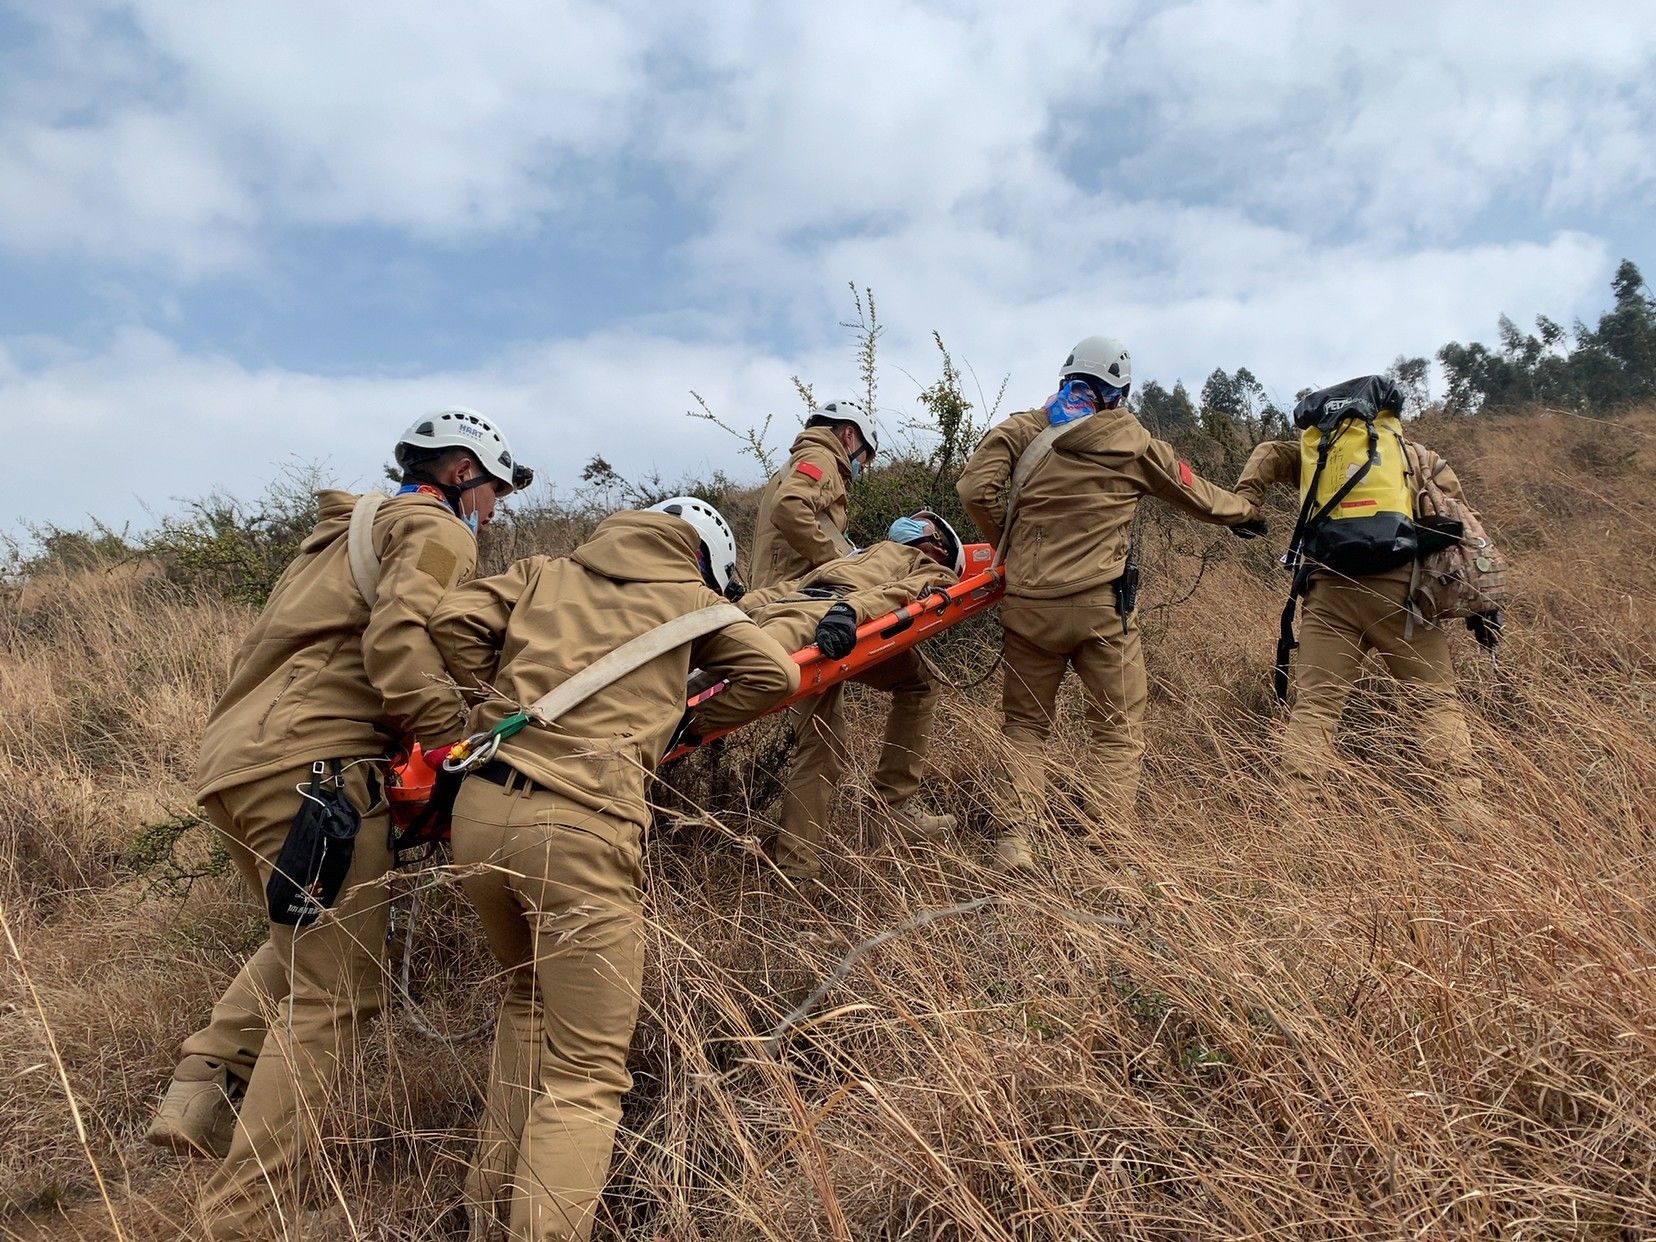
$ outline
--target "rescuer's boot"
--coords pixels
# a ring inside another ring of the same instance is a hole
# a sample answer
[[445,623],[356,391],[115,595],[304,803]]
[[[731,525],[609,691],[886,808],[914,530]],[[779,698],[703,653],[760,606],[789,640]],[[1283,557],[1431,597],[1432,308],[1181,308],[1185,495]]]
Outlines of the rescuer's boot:
[[179,1064],[144,1138],[147,1142],[188,1155],[206,1156],[222,1160],[228,1152],[237,1120],[237,1107],[246,1085],[222,1064],[200,1056],[188,1056]]
[[937,839],[954,830],[958,822],[956,816],[946,813],[933,814],[926,811],[912,799],[902,803],[889,805],[887,809],[893,820],[893,831],[896,839],[911,843]]
[[1003,871],[1018,873],[1026,873],[1035,870],[1035,862],[1028,837],[1023,831],[1013,830],[1005,833],[998,839],[996,847],[997,862]]

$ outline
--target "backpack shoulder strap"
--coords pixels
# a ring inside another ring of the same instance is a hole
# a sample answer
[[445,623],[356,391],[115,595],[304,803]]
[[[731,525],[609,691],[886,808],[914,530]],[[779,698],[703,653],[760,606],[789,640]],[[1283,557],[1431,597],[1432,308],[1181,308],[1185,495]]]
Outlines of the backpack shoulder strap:
[[371,610],[376,604],[380,562],[372,543],[372,527],[378,511],[388,498],[385,493],[375,490],[364,494],[356,500],[350,517],[347,535],[347,553],[352,576],[360,593]]
[[1066,432],[1083,423],[1085,419],[1078,419],[1071,422],[1045,428],[1026,448],[1018,459],[1008,484],[1001,538],[995,552],[993,565],[1002,564],[1010,540],[1021,492],[1029,479],[1050,456],[1057,440]]
[[528,715],[543,726],[553,723],[563,714],[637,669],[662,655],[698,638],[735,624],[751,622],[751,618],[732,604],[720,603],[678,616],[621,644],[559,685],[528,708]]
[[851,554],[854,549],[846,534],[832,525],[824,515],[819,513],[817,523],[820,531],[835,549],[837,555],[843,557]]

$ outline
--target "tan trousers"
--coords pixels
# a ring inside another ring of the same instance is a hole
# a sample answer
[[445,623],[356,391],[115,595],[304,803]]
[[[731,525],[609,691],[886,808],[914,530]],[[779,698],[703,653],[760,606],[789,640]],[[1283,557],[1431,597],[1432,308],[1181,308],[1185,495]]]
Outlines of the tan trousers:
[[1115,609],[1114,593],[1107,587],[1054,599],[1005,598],[1000,609],[1004,635],[1003,734],[1019,754],[1011,773],[1015,804],[1007,810],[1015,832],[1025,833],[1040,826],[1047,812],[1045,754],[1055,716],[1057,697],[1066,669],[1073,667],[1086,691],[1086,724],[1094,752],[1088,784],[1091,808],[1108,822],[1123,822],[1131,817],[1137,794],[1144,743],[1143,722],[1147,698],[1147,683],[1139,631],[1125,628]]
[[1304,601],[1304,613],[1294,671],[1295,698],[1284,740],[1284,764],[1292,777],[1317,782],[1334,762],[1334,737],[1365,653],[1375,651],[1391,674],[1403,683],[1416,737],[1421,772],[1437,780],[1450,796],[1478,797],[1482,785],[1475,772],[1472,743],[1456,694],[1454,673],[1446,634],[1438,627],[1416,623],[1411,636],[1405,640],[1407,580],[1392,578],[1341,579],[1320,575],[1314,578]]
[[[821,870],[827,830],[846,757],[843,682],[819,695],[799,701],[788,714],[797,741],[785,781],[784,802],[773,854],[780,870],[795,879],[815,877]],[[899,806],[913,798],[918,790],[929,750],[930,736],[940,690],[913,649],[877,665],[854,681],[892,694],[882,747],[873,778],[874,793],[889,805]]]
[[[282,1236],[281,1220],[291,1221],[305,1181],[299,1149],[317,1138],[317,1118],[331,1097],[364,1023],[383,1008],[383,965],[388,909],[386,885],[374,882],[391,868],[386,805],[382,797],[369,807],[371,764],[358,763],[345,770],[345,787],[352,804],[365,809],[345,887],[332,914],[303,929],[271,924],[266,942],[247,962],[216,1005],[207,1026],[184,1041],[181,1052],[221,1062],[248,1085],[229,1153],[207,1184],[201,1208],[214,1239],[269,1239]],[[206,813],[225,839],[233,862],[262,910],[268,879],[303,798],[295,786],[309,784],[308,766],[207,796]]]
[[638,1016],[644,951],[641,900],[640,828],[571,805],[547,791],[504,788],[473,776],[461,788],[454,813],[452,846],[457,865],[486,864],[491,870],[462,881],[506,979],[475,1163],[465,1186],[473,1238],[485,1238],[491,1226],[504,1224],[511,1240],[587,1239],[608,1174],[623,1097],[632,1084],[625,1061]]

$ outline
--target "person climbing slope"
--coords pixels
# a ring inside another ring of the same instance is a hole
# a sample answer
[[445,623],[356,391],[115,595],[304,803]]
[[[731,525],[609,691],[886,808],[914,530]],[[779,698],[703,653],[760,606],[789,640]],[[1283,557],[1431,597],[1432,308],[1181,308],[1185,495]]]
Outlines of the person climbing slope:
[[[853,651],[858,626],[957,581],[964,569],[964,551],[957,532],[935,512],[924,510],[892,522],[887,538],[853,555],[833,559],[801,576],[745,595],[739,605],[791,651],[815,643],[826,657],[838,660]],[[797,743],[784,780],[784,802],[772,853],[780,871],[795,881],[819,878],[844,764],[847,741],[842,682],[793,706],[789,716]],[[880,755],[873,776],[873,792],[906,840],[934,838],[956,826],[953,815],[929,813],[916,800],[940,691],[917,651],[909,650],[884,661],[852,680],[892,695]]]
[[645,510],[614,513],[568,558],[532,557],[452,591],[430,618],[430,638],[463,685],[492,688],[470,719],[473,733],[493,736],[492,756],[464,780],[454,806],[452,840],[455,864],[475,869],[462,883],[507,978],[476,1158],[465,1189],[475,1237],[498,1225],[514,1239],[585,1239],[607,1175],[623,1097],[631,1083],[625,1061],[637,1017],[643,957],[641,849],[650,815],[645,788],[685,717],[686,686],[692,667],[728,680],[729,687],[682,723],[693,733],[752,718],[797,689],[800,673],[790,654],[724,599],[735,573],[736,546],[728,525],[710,504],[681,496]]
[[1140,499],[1153,496],[1202,521],[1245,529],[1259,529],[1255,505],[1197,476],[1169,445],[1152,437],[1125,405],[1133,382],[1130,355],[1114,338],[1095,336],[1079,341],[1060,367],[1060,388],[1043,406],[1011,415],[987,433],[962,472],[957,489],[965,509],[1005,563],[1008,591],[1000,609],[1004,635],[1003,734],[1020,757],[1013,767],[1014,804],[997,848],[1002,863],[1013,870],[1032,867],[1031,843],[1047,817],[1044,757],[1065,670],[1074,667],[1087,693],[1087,725],[1100,766],[1107,822],[1122,823],[1133,813],[1141,767],[1147,683],[1139,632],[1130,624],[1138,588],[1130,531]]
[[[1430,515],[1421,513],[1421,498],[1438,495],[1464,508],[1461,482],[1443,457],[1403,434],[1401,390],[1384,376],[1366,376],[1310,393],[1297,403],[1293,419],[1303,434],[1298,441],[1268,441],[1254,448],[1235,486],[1238,494],[1259,505],[1273,486],[1295,487],[1301,495],[1300,516],[1290,554],[1297,570],[1278,657],[1279,697],[1285,696],[1294,598],[1303,597],[1304,615],[1293,665],[1293,701],[1281,751],[1287,773],[1307,796],[1317,793],[1334,764],[1333,740],[1365,654],[1373,651],[1405,689],[1419,774],[1442,792],[1452,818],[1468,825],[1483,815],[1481,778],[1476,773],[1472,741],[1459,704],[1447,634],[1439,617],[1421,610],[1422,559],[1447,544],[1435,537]],[[1492,651],[1503,635],[1498,591],[1504,590],[1504,561],[1498,575],[1491,560],[1483,595],[1455,611],[1482,646]],[[1481,577],[1474,557],[1465,576]]]
[[[195,774],[196,795],[227,845],[237,870],[269,917],[267,938],[219,999],[206,1026],[183,1041],[181,1059],[145,1137],[151,1143],[222,1159],[204,1191],[202,1211],[212,1238],[266,1239],[278,1236],[307,1180],[301,1152],[367,1022],[379,1009],[389,894],[379,879],[393,866],[383,782],[384,761],[404,735],[439,753],[462,735],[466,710],[425,627],[440,598],[474,570],[477,531],[493,519],[497,499],[529,484],[533,472],[516,461],[499,427],[471,408],[451,407],[417,420],[395,447],[403,488],[392,498],[323,491],[320,520],[280,579],[232,663],[230,681],[207,721]],[[297,849],[313,839],[345,867],[295,874],[308,861]]]

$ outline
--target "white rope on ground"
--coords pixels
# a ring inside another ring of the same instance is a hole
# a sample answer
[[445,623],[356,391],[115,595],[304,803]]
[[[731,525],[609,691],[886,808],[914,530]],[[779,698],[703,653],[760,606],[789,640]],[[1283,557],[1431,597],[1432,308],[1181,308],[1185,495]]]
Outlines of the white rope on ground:
[[410,989],[414,932],[423,890],[437,885],[427,885],[415,889],[410,895],[407,917],[404,930],[400,980],[397,984],[409,1023],[416,1033],[431,1041],[451,1045],[463,1043],[481,1036],[495,1024],[495,1018],[488,1018],[468,1030],[458,1033],[445,1033],[440,1031],[426,1019],[423,1009],[413,997]]
[[997,894],[922,912],[861,942],[849,951],[824,980],[791,1012],[774,1027],[764,1042],[763,1049],[767,1055],[775,1057],[784,1037],[804,1020],[830,991],[844,980],[860,959],[869,952],[907,933],[947,918],[979,913],[990,907],[1019,906],[1035,909],[1048,915],[1080,922],[1126,929],[1132,926],[1130,921],[1119,916],[1103,914]]

